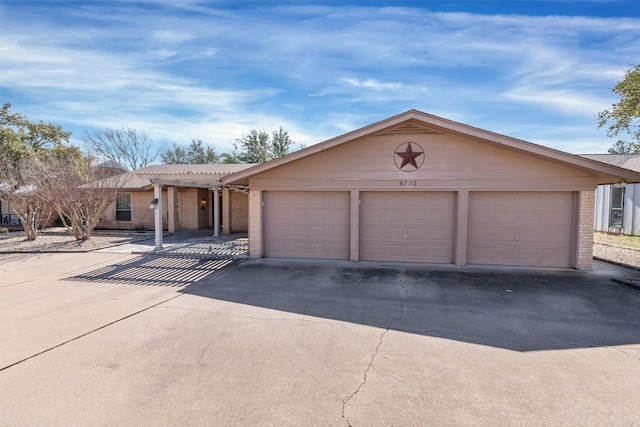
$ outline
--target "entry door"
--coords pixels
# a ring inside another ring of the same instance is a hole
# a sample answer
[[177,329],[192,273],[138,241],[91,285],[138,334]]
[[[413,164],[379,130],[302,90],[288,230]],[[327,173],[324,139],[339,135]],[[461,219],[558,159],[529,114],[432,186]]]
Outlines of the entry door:
[[557,267],[571,267],[571,248],[573,224],[573,193],[567,192],[475,192],[470,194],[469,207],[469,227],[467,261],[471,264],[488,264]]
[[264,235],[264,248],[265,256],[271,257],[323,258],[330,259],[349,259],[350,192],[269,191],[264,193],[263,223]]
[[454,194],[449,192],[361,192],[360,243],[359,250],[360,260],[442,263],[452,263],[452,257],[454,217]]

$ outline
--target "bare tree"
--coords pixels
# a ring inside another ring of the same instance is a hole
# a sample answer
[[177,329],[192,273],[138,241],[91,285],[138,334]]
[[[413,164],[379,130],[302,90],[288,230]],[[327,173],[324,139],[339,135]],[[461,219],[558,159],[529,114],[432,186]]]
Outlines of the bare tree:
[[85,241],[89,239],[107,207],[116,200],[116,196],[123,175],[101,176],[102,170],[91,168],[89,159],[75,160],[54,158],[50,160],[49,171],[46,182],[42,184],[44,195],[56,211],[63,224],[78,241]]
[[37,157],[16,159],[9,159],[10,155],[6,153],[0,153],[0,198],[6,200],[18,218],[25,232],[26,238],[31,241],[35,240],[40,229],[44,228],[51,217],[52,207],[45,196],[42,188],[39,184],[47,173],[45,164]]
[[83,156],[78,148],[68,144],[71,133],[52,123],[38,122],[30,120],[22,114],[11,112],[11,104],[4,104],[0,110],[0,197],[7,201],[21,222],[28,240],[35,240],[39,230],[47,224],[52,212],[51,205],[46,196],[43,184],[48,176],[49,158],[79,159]]
[[136,131],[136,129],[122,127],[119,129],[108,129],[101,131],[86,132],[83,140],[89,153],[96,157],[109,159],[114,161],[130,171],[147,166],[155,160],[159,156],[162,151],[162,147],[156,146],[150,141],[145,133]]

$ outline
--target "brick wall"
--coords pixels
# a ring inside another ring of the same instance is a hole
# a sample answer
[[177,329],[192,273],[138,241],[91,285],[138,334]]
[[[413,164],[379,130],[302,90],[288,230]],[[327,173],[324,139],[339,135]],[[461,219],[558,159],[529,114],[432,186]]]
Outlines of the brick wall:
[[594,220],[595,198],[595,191],[583,191],[579,193],[579,205],[578,232],[577,262],[576,269],[591,269],[593,260],[593,228]]
[[[105,211],[98,227],[102,228],[119,229],[126,229],[145,228],[151,230],[155,229],[154,214],[154,210],[149,208],[149,204],[154,199],[154,193],[152,189],[148,191],[138,191],[122,192],[131,194],[131,221],[116,221],[115,212],[115,202],[110,205]],[[166,222],[167,208],[167,192],[162,192],[163,216],[163,222]]]
[[231,195],[229,189],[223,189],[222,192],[221,220],[222,226],[222,233],[227,234],[231,232],[230,199]]
[[178,228],[184,230],[198,229],[201,214],[200,209],[200,204],[199,189],[195,188],[180,188],[178,192],[179,206],[179,219]]
[[[198,211],[198,224],[197,228],[208,228],[213,226],[212,216],[213,208],[213,203],[212,192],[210,192],[206,189],[198,189],[197,201]],[[203,198],[206,202],[206,204],[202,210],[202,202]]]
[[245,193],[233,191],[230,193],[231,205],[230,213],[231,215],[231,231],[247,231],[249,227],[249,197]]
[[249,198],[249,253],[251,257],[262,257],[262,229],[261,231],[262,223],[262,192],[258,190],[250,190]]

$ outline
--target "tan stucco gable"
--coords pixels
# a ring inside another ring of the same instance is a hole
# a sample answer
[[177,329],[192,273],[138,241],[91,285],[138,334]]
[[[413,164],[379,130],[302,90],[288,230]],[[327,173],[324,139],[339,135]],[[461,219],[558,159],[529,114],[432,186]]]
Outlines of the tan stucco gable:
[[615,183],[621,180],[628,182],[640,182],[640,173],[631,171],[572,154],[567,153],[481,129],[425,113],[415,110],[409,111],[348,133],[274,160],[221,178],[223,184],[249,185],[249,179],[292,163],[348,143],[374,136],[383,136],[387,138],[406,140],[409,136],[418,135],[422,138],[436,138],[443,135],[471,140],[501,149],[579,170],[595,178],[595,184]]

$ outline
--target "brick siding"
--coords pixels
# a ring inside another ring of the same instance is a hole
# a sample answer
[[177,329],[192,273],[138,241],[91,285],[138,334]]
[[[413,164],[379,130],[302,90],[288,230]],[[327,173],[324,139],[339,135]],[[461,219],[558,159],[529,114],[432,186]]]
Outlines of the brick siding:
[[[116,221],[115,214],[115,202],[110,205],[105,211],[99,225],[100,228],[125,229],[145,228],[151,230],[155,229],[154,214],[154,210],[149,208],[149,204],[153,200],[154,196],[153,190],[148,191],[132,191],[128,192],[124,191],[122,193],[131,193],[131,221]],[[167,205],[167,192],[162,192],[163,216],[163,222],[166,221]]]
[[231,215],[231,231],[247,231],[249,227],[249,198],[245,193],[233,191],[230,193],[231,205],[230,213]]
[[262,192],[258,190],[250,190],[249,197],[249,255],[252,257],[262,257],[262,232],[261,228],[262,224]]
[[579,207],[578,232],[577,263],[576,268],[588,270],[592,268],[593,258],[593,232],[595,201],[595,191],[582,191],[579,195],[580,202]]

